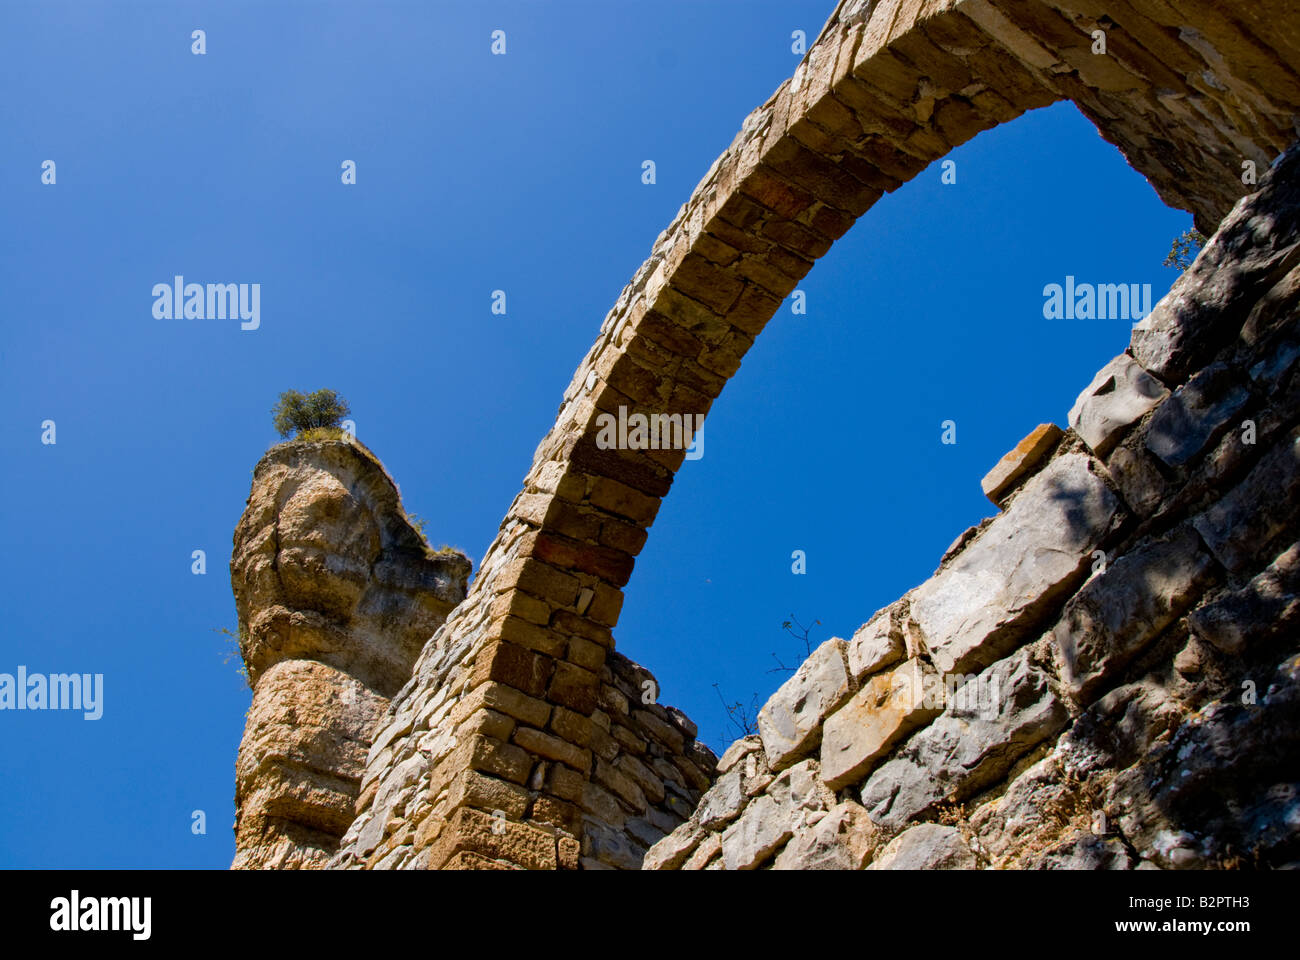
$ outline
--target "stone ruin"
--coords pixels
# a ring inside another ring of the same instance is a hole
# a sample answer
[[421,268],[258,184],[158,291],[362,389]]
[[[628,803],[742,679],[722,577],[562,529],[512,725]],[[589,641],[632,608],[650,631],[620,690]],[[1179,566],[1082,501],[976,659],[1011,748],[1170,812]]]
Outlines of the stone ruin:
[[[627,869],[1153,868],[1283,866],[1300,862],[1300,407],[1300,150],[1300,25],[1289,0],[842,0],[791,78],[752,114],[688,199],[607,316],[471,585],[465,557],[431,552],[407,521],[392,480],[364,448],[343,441],[280,444],[259,463],[230,566],[254,698],[237,764],[237,867]],[[704,415],[761,329],[817,259],[878,200],[981,131],[1062,99],[1072,100],[1169,204],[1190,211],[1211,242],[1073,405],[1066,430],[1043,424],[992,468],[983,488],[1001,512],[956,538],[933,577],[873,616],[849,639],[824,642],[761,709],[758,731],[714,758],[682,713],[641,696],[654,677],[613,650],[622,592],[684,450],[609,450],[594,442],[603,413]]]

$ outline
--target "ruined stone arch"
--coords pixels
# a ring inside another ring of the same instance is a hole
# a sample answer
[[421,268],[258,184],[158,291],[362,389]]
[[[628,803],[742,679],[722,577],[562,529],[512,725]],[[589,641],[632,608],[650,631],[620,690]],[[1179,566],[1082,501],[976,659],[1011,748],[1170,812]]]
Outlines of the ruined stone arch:
[[[1070,99],[1150,182],[1164,202],[1190,211],[1206,235],[1251,187],[1242,181],[1243,163],[1263,171],[1295,138],[1300,102],[1300,27],[1287,0],[1224,4],[1193,0],[843,0],[790,79],[746,119],[729,148],[714,162],[617,300],[567,388],[554,425],[544,439],[465,600],[427,644],[410,682],[397,695],[372,747],[355,820],[334,863],[338,866],[473,866],[501,860],[532,867],[574,866],[584,825],[578,807],[601,760],[591,719],[603,695],[600,672],[610,658],[624,588],[684,450],[602,450],[595,440],[603,413],[705,414],[764,326],[812,266],[875,202],[978,133],[1060,100]],[[527,737],[501,737],[500,717],[531,731]],[[1092,52],[1096,30],[1106,31],[1106,54]],[[680,729],[661,735],[689,753]],[[528,772],[538,757],[550,764],[540,778]],[[500,846],[486,858],[472,836]],[[664,722],[649,711],[645,724]]]

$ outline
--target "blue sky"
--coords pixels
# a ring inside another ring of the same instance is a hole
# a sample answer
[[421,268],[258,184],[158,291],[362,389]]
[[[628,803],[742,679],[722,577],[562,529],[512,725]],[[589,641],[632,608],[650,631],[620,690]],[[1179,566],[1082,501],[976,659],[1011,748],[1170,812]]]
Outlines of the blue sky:
[[[431,537],[480,559],[555,414],[563,389],[617,295],[739,124],[796,67],[791,31],[816,35],[834,3],[682,1],[655,4],[509,3],[9,3],[0,8],[0,202],[6,217],[0,357],[4,603],[0,671],[103,673],[103,719],[58,712],[0,712],[0,867],[226,867],[233,855],[233,766],[249,697],[217,629],[236,626],[227,559],[256,460],[275,439],[268,410],[281,390],[332,387],[351,401],[359,435],[384,461]],[[1127,345],[1130,322],[1043,320],[1043,287],[1073,274],[1082,281],[1151,283],[1158,299],[1176,276],[1161,264],[1172,238],[1189,226],[1069,104],[1034,112],[956,150],[958,183],[942,185],[937,164],[872,209],[805,278],[806,316],[781,308],[709,415],[703,459],[684,464],[635,569],[616,636],[620,649],[659,676],[663,701],[683,707],[717,750],[733,738],[712,684],[732,699],[766,698],[803,648],[780,629],[789,614],[815,626],[812,641],[851,634],[871,613],[929,576],[954,536],[994,511],[978,487],[983,472],[1039,422],[1059,423],[1095,371]],[[196,282],[260,282],[262,327],[245,333],[236,321],[154,319],[150,289],[179,273]],[[507,55],[489,54],[492,30],[507,31]],[[193,549],[207,551],[207,575],[190,574]],[[490,313],[492,290],[507,291],[507,315]],[[207,30],[207,54],[189,52],[194,28]],[[357,162],[357,185],[340,184],[342,161]],[[940,444],[943,420],[957,422],[957,444]],[[57,184],[40,183],[42,161],[57,162]],[[191,833],[191,811],[206,811],[207,834]],[[791,573],[793,550],[807,552],[807,574]],[[57,422],[57,444],[40,443],[45,419]],[[643,160],[656,161],[657,184],[641,183]]]

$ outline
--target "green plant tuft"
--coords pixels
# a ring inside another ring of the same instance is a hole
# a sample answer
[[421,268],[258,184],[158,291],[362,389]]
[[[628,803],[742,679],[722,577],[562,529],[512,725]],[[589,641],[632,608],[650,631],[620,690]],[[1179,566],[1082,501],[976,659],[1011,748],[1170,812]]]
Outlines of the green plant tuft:
[[281,394],[272,410],[273,425],[281,437],[288,437],[296,432],[299,439],[310,439],[303,434],[323,428],[339,429],[342,420],[350,414],[348,402],[331,390],[323,389],[305,395],[295,390],[288,390]]

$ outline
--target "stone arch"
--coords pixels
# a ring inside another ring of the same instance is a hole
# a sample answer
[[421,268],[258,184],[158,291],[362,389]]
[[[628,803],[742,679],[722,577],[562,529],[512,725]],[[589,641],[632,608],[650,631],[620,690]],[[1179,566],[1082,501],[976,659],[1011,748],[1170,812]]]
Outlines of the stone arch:
[[[1284,0],[1225,5],[1195,0],[842,0],[793,76],[747,118],[729,148],[714,162],[607,315],[481,565],[469,595],[428,644],[372,747],[357,814],[334,865],[460,867],[507,861],[525,867],[576,866],[578,839],[601,818],[592,778],[612,779],[601,745],[610,738],[592,719],[608,694],[601,675],[611,657],[623,590],[685,451],[602,449],[597,440],[600,416],[630,412],[705,415],[763,327],[815,262],[879,199],[976,134],[1036,108],[1069,98],[1151,183],[1164,202],[1189,210],[1207,235],[1244,192],[1243,162],[1264,170],[1295,138],[1300,102],[1300,32]],[[680,755],[682,771],[708,764],[679,726],[657,735]],[[646,726],[665,723],[663,713],[630,706]],[[1095,30],[1106,31],[1107,53],[1093,53]]]

